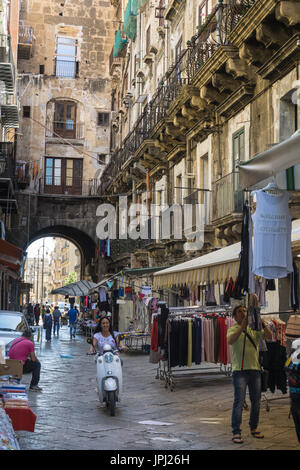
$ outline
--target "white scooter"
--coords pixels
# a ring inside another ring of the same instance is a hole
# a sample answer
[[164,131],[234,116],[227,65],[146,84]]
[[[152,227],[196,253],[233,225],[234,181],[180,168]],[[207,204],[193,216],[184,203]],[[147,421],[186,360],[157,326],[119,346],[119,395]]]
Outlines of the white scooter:
[[106,344],[103,349],[103,354],[98,353],[95,360],[96,364],[97,383],[97,387],[100,403],[106,403],[106,406],[110,408],[110,415],[114,417],[115,413],[116,402],[120,402],[120,397],[123,385],[122,376],[122,366],[120,357],[116,354],[119,350],[113,350],[110,345]]

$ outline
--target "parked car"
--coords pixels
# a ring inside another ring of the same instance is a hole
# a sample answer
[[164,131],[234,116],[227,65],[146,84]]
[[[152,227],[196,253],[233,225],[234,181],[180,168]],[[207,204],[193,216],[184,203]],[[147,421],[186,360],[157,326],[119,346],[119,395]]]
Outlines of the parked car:
[[12,342],[17,338],[21,337],[25,330],[30,328],[24,314],[22,312],[14,311],[8,311],[0,310],[0,341],[4,342],[5,346],[6,356]]

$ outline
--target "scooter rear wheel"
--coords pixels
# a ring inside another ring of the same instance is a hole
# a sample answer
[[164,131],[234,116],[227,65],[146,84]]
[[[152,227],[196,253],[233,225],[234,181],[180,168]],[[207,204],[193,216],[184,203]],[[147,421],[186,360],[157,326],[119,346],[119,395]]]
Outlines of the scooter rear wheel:
[[108,401],[110,410],[110,414],[111,416],[115,416],[115,404],[116,406],[115,399],[115,393],[113,391],[109,391],[111,392],[108,392]]

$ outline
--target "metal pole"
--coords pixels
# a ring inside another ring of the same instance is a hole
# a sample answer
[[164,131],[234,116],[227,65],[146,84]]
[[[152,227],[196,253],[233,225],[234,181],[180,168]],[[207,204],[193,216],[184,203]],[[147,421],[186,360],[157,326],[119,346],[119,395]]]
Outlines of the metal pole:
[[43,239],[43,249],[42,266],[42,286],[41,301],[42,305],[44,302],[44,251],[45,243],[45,239]]
[[39,303],[39,291],[38,287],[39,283],[39,249],[38,251],[37,266],[37,301],[35,302]]

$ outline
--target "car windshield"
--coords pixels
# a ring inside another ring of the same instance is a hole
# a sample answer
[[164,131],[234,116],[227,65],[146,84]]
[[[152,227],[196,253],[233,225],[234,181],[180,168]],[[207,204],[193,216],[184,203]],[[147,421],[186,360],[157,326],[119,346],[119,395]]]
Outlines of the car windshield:
[[0,312],[0,330],[3,331],[15,331],[22,332],[26,330],[27,326],[24,317],[21,315],[11,315],[1,314]]

